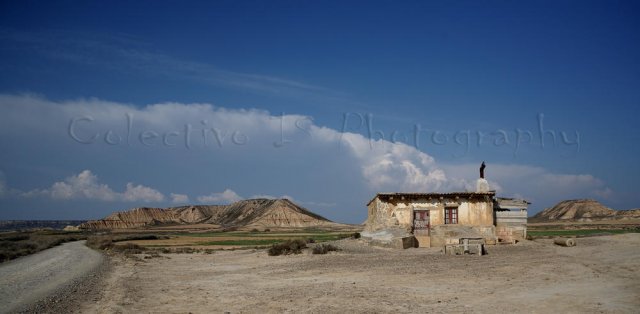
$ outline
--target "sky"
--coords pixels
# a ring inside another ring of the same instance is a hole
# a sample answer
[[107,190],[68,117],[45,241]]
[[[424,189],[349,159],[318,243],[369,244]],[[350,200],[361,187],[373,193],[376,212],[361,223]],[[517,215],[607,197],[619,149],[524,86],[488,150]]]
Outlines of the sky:
[[640,5],[631,1],[105,1],[1,1],[0,10],[0,219],[97,219],[133,207],[164,207],[191,204],[225,204],[248,198],[286,198],[337,222],[360,223],[367,218],[366,203],[379,192],[437,192],[474,191],[481,161],[486,161],[485,177],[499,196],[530,200],[530,216],[565,199],[590,198],[616,209],[638,208],[640,132],[636,122],[640,113]]

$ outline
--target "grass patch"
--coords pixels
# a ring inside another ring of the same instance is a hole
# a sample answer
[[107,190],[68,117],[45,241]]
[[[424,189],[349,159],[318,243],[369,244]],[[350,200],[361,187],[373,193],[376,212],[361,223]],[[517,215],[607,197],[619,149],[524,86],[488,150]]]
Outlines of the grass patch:
[[[128,251],[134,251],[138,249],[144,250],[144,247],[134,244],[129,243],[120,245],[115,243],[119,242],[137,240],[149,240],[168,239],[168,236],[161,236],[150,234],[143,235],[137,234],[132,235],[120,235],[116,236],[108,235],[99,235],[89,236],[87,239],[86,245],[91,248],[101,250],[108,250],[121,251],[126,250],[127,246],[130,250]],[[138,247],[135,249],[129,245],[134,245]],[[137,254],[136,252],[131,254]]]
[[255,233],[247,232],[226,232],[218,231],[220,232],[216,232],[194,233],[182,233],[172,234],[172,236],[183,237],[219,237],[248,236],[249,236]]
[[[214,245],[237,246],[263,246],[281,242],[303,238],[309,243],[332,241],[359,236],[357,233],[333,233],[325,231],[319,232],[300,231],[267,233],[258,231],[260,232],[218,232],[196,233],[181,233],[172,235],[176,237],[210,238],[210,240],[193,243],[193,245]],[[243,238],[235,240],[233,239],[216,240],[217,237],[226,237],[224,238],[234,237]]]
[[613,234],[636,233],[640,233],[640,229],[577,229],[575,230],[551,230],[531,231],[527,231],[528,236],[534,237],[553,236],[583,236],[603,234]]
[[239,246],[254,246],[269,245],[281,242],[286,241],[286,239],[281,239],[275,238],[277,239],[249,239],[227,240],[212,241],[202,242],[198,242],[197,245],[218,245]]

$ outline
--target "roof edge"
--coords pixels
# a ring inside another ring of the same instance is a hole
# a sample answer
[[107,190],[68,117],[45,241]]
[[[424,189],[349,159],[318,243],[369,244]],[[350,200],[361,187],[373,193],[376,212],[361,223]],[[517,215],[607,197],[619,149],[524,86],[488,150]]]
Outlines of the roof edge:
[[457,192],[435,193],[431,193],[409,192],[404,193],[400,192],[385,192],[377,193],[366,205],[370,205],[375,199],[381,196],[386,197],[400,196],[401,197],[441,197],[464,196],[468,197],[471,196],[495,196],[497,192],[493,191],[487,192]]

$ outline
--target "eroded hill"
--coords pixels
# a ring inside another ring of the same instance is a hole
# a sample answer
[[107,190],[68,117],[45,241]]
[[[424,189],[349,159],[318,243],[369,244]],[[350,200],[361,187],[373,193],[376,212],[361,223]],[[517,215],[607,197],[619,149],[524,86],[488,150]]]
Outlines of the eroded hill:
[[595,200],[589,199],[579,199],[577,200],[569,200],[563,201],[550,208],[548,208],[530,218],[530,222],[563,221],[586,221],[607,220],[630,219],[636,219],[640,218],[640,209],[628,210],[615,210],[607,207]]
[[136,228],[148,226],[169,225],[213,224],[225,227],[243,227],[247,226],[264,227],[317,227],[339,225],[296,204],[287,199],[252,199],[235,202],[229,205],[196,205],[166,208],[135,208],[126,211],[113,213],[103,219],[90,221],[80,225],[80,229],[121,229]]

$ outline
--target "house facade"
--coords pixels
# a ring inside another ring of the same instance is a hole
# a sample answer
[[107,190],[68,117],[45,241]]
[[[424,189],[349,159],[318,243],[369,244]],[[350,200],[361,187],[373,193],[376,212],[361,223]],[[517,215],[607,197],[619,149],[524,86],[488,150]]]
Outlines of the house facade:
[[[506,241],[513,242],[526,237],[526,206],[528,202],[519,200],[495,198],[495,191],[483,191],[481,192],[422,193],[379,193],[367,204],[368,214],[363,237],[375,243],[393,247],[440,247],[450,244],[458,244],[463,238],[485,244],[493,244]],[[509,205],[513,208],[500,207]]]

